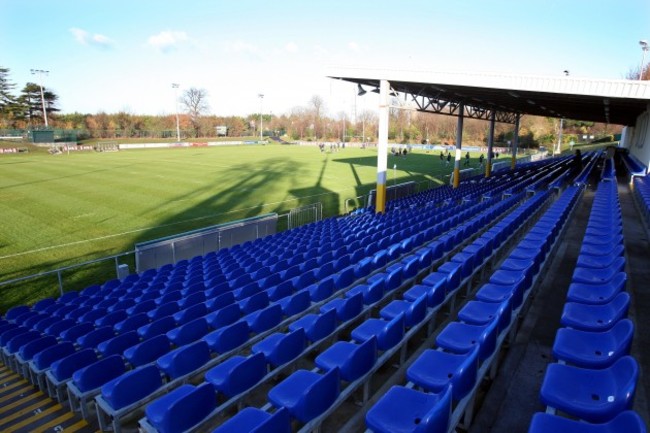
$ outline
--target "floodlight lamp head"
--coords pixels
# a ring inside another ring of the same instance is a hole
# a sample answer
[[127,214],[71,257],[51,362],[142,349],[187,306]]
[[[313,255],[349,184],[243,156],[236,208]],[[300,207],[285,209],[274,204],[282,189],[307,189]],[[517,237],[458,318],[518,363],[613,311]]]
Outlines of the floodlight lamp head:
[[569,70],[564,70],[563,72],[565,76],[569,76]]
[[648,42],[645,40],[640,40],[639,43],[642,48],[642,50],[647,51],[648,51]]
[[357,95],[360,96],[362,96],[366,94],[367,92],[361,85],[359,82],[358,87],[358,91]]

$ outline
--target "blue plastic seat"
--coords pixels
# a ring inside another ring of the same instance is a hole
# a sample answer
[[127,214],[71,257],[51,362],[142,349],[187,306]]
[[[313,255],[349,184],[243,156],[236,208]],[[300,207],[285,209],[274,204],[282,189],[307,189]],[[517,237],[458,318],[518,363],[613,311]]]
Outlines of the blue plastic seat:
[[268,394],[268,398],[272,405],[278,408],[287,408],[291,416],[305,423],[316,417],[329,408],[339,395],[339,368],[334,368],[323,375],[305,370],[298,370],[270,390]]
[[550,364],[547,369],[540,393],[541,399],[544,404],[586,421],[596,423],[608,422],[621,412],[632,407],[633,400],[639,373],[639,368],[633,357],[623,356],[606,369],[588,369],[558,364]]
[[363,293],[357,293],[356,295],[344,298],[336,298],[321,306],[320,312],[324,313],[330,310],[335,310],[337,318],[340,322],[345,322],[355,317],[362,312],[363,304]]
[[474,325],[485,325],[496,319],[498,320],[498,330],[500,332],[508,327],[512,318],[512,309],[510,303],[510,297],[501,303],[496,303],[472,300],[467,302],[458,313],[458,319],[463,322]]
[[166,334],[170,341],[177,347],[194,342],[208,333],[210,329],[206,320],[203,316],[186,323],[167,332]]
[[241,311],[238,304],[230,304],[208,314],[205,317],[210,327],[214,329],[218,329],[236,322],[241,318]]
[[246,407],[212,432],[213,433],[240,433],[244,432],[255,433],[291,433],[291,423],[289,411],[283,407],[272,414],[254,407]]
[[233,397],[248,390],[262,379],[267,373],[265,356],[261,353],[257,353],[247,357],[243,356],[234,356],[209,370],[205,375],[205,381],[213,385],[216,392],[222,393],[229,398]]
[[145,410],[147,421],[161,433],[173,433],[185,431],[202,421],[206,417],[216,408],[217,401],[214,389],[209,383],[205,383],[196,386],[185,384],[156,400],[147,406]]
[[75,371],[72,375],[72,381],[79,391],[86,392],[93,390],[102,386],[111,380],[122,374],[126,371],[124,362],[122,356],[118,355],[112,355],[92,363],[82,368]]
[[362,323],[352,331],[351,336],[356,342],[362,343],[373,337],[377,337],[377,348],[383,351],[388,350],[400,342],[404,334],[405,322],[404,314],[400,314],[389,321],[372,318],[368,319]]
[[289,333],[275,333],[270,335],[263,340],[253,345],[251,349],[253,353],[263,353],[268,363],[275,367],[282,365],[294,359],[303,352],[306,345],[306,336],[304,328],[299,328],[294,331]]
[[139,299],[137,304],[131,307],[126,310],[129,315],[136,315],[140,313],[147,313],[153,310],[158,307],[155,300],[159,295],[156,293],[151,293],[147,300],[143,295],[142,299]]
[[232,324],[228,325],[210,333],[203,337],[202,340],[206,341],[211,351],[217,353],[224,353],[229,351],[238,347],[248,340],[250,331],[246,321],[239,321]]
[[308,308],[311,304],[311,300],[310,295],[308,290],[302,290],[290,296],[282,299],[278,301],[279,306],[280,305],[285,316],[290,317],[303,311]]
[[83,322],[62,331],[60,335],[60,339],[66,341],[76,342],[78,338],[89,333],[95,329],[93,324],[87,322]]
[[242,320],[246,322],[251,331],[257,333],[261,333],[272,328],[280,323],[283,315],[281,306],[278,304],[273,304],[265,308],[251,313],[243,317]]
[[125,309],[114,311],[96,319],[94,322],[94,325],[99,328],[106,326],[113,326],[119,322],[123,321],[129,317],[129,315]]
[[37,370],[44,370],[50,367],[54,362],[74,353],[75,353],[74,345],[70,342],[60,342],[52,346],[46,348],[37,353],[33,357],[32,362]]
[[177,326],[172,316],[165,316],[157,320],[156,320],[137,328],[138,335],[144,340],[154,337],[161,334],[164,334],[175,327]]
[[472,351],[465,354],[457,354],[429,349],[422,353],[407,370],[406,375],[407,379],[428,392],[439,393],[444,391],[451,383],[454,401],[459,401],[467,395],[473,388],[477,382],[479,348],[475,347]]
[[150,323],[150,319],[145,312],[141,312],[130,316],[120,322],[116,323],[113,327],[115,331],[119,334],[125,333],[130,331],[135,330],[149,323]]
[[405,326],[409,328],[418,324],[425,318],[427,305],[427,299],[426,295],[423,295],[414,301],[402,300],[394,300],[380,310],[380,316],[386,320],[390,320],[401,314],[404,314],[405,322]]
[[239,302],[239,307],[243,314],[249,314],[255,311],[265,308],[269,305],[269,298],[267,292],[260,292],[248,298],[244,299]]
[[625,292],[621,292],[609,303],[598,305],[592,305],[570,302],[566,302],[561,318],[561,325],[587,331],[605,331],[613,327],[615,323],[621,319],[626,317],[630,301],[630,296]]
[[44,350],[57,344],[57,339],[52,336],[43,336],[27,343],[20,347],[18,354],[23,362],[32,360],[35,355]]
[[[577,260],[576,267],[591,269],[599,269],[613,267],[620,267],[621,261],[620,262],[621,255],[618,250],[614,250],[608,254],[600,255],[597,256],[584,254],[585,255],[579,255]],[[624,266],[624,260],[623,262],[623,268]]]
[[[449,274],[442,272],[432,272],[423,279],[421,285],[429,287],[434,291],[438,293],[438,295],[436,298],[442,297],[442,301],[450,291],[448,290],[449,284]],[[411,288],[407,293],[411,291]]]
[[561,433],[565,432],[570,433],[646,433],[647,431],[644,421],[635,411],[623,411],[608,422],[595,424],[570,419],[545,413],[536,413],[533,417],[528,433],[543,433],[554,432]]
[[374,336],[360,344],[343,341],[338,341],[316,357],[315,362],[320,369],[327,371],[338,368],[340,372],[341,379],[351,382],[357,379],[369,371],[376,362],[377,354],[377,341]]
[[624,271],[625,265],[625,259],[622,257],[617,257],[611,267],[603,268],[590,268],[576,267],[573,273],[572,282],[576,283],[597,284],[606,284],[613,280],[617,273]]
[[457,322],[451,322],[441,331],[436,338],[436,344],[440,347],[450,351],[454,353],[461,354],[467,353],[473,350],[476,345],[480,346],[479,359],[483,361],[492,355],[496,347],[496,342],[498,327],[498,320],[496,320],[486,325],[473,325]]
[[629,354],[630,347],[634,332],[634,326],[629,319],[621,319],[610,330],[601,332],[591,332],[568,328],[560,328],[556,335],[553,347],[553,354],[556,359],[579,367],[590,368],[604,368],[609,366],[621,357]]
[[152,310],[148,311],[147,314],[152,322],[162,318],[170,316],[180,310],[177,300],[174,300],[160,305]]
[[400,386],[394,386],[366,413],[366,425],[372,431],[378,433],[447,433],[449,426],[449,421],[451,410],[452,392],[450,386],[443,392],[436,394],[425,393]]
[[160,334],[124,350],[123,355],[128,362],[135,367],[144,365],[154,361],[171,350],[171,343],[165,334]]
[[112,326],[106,326],[101,328],[95,329],[88,333],[77,338],[76,342],[79,347],[83,349],[88,348],[96,348],[98,344],[102,342],[110,339],[114,337],[115,333]]
[[190,373],[208,362],[210,358],[210,350],[207,343],[203,339],[193,343],[185,345],[160,356],[156,362],[160,370],[173,380]]
[[294,287],[291,281],[283,281],[277,285],[266,289],[268,296],[270,301],[276,301],[286,297],[292,295],[294,290]]
[[97,350],[104,358],[114,354],[121,355],[126,349],[139,343],[140,341],[139,337],[136,331],[130,331],[128,332],[114,337],[97,344]]
[[46,329],[47,329],[52,325],[58,322],[61,322],[59,318],[55,316],[50,316],[40,321],[34,325],[33,329],[43,333],[46,333]]
[[5,351],[11,354],[18,352],[22,346],[43,336],[40,332],[31,330],[20,333],[16,335],[7,342],[5,346]]
[[32,310],[28,306],[22,305],[20,306],[16,306],[9,309],[5,314],[5,319],[10,322],[12,322],[18,317]]
[[598,284],[572,283],[569,287],[567,294],[567,300],[570,302],[576,302],[586,304],[605,304],[611,302],[618,294],[624,290],[628,275],[624,272],[618,272],[608,283]]
[[352,297],[359,293],[361,293],[363,297],[363,302],[365,305],[369,305],[373,304],[383,298],[384,292],[384,286],[385,282],[383,280],[379,280],[367,285],[368,284],[361,284],[354,286],[345,292],[345,297]]
[[307,337],[309,341],[314,342],[318,341],[330,335],[336,328],[336,310],[331,310],[321,314],[308,314],[290,324],[289,329],[290,331],[294,331],[300,328],[304,328]]
[[332,277],[328,276],[317,283],[310,285],[305,289],[309,291],[312,302],[318,302],[323,300],[329,297],[333,294],[334,288],[334,281]]
[[78,370],[97,361],[97,355],[93,349],[84,349],[71,354],[52,363],[51,368],[52,375],[59,381],[64,381],[72,377],[73,373]]
[[149,365],[129,371],[111,380],[102,386],[101,391],[101,396],[115,411],[128,406],[138,401],[147,396],[162,386],[162,377],[158,369],[155,365]]
[[[443,273],[447,274],[447,284],[446,289],[447,293],[451,293],[455,291],[460,287],[461,279],[462,263],[446,262],[437,269],[437,273]],[[426,284],[423,280],[423,284]]]

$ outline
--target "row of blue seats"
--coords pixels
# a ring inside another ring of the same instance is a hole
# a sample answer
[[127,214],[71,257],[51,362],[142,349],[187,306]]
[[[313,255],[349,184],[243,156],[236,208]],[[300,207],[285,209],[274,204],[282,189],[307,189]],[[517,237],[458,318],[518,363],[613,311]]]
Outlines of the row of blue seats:
[[458,320],[450,323],[436,337],[436,349],[427,349],[406,371],[407,386],[394,386],[366,413],[366,422],[368,429],[375,432],[416,431],[428,431],[445,432],[454,430],[464,412],[467,419],[471,419],[471,403],[481,379],[494,361],[495,354],[510,331],[547,259],[551,254],[581,192],[580,188],[570,187],[549,209],[494,272],[487,283],[476,292],[474,299],[467,302],[458,314]]
[[[592,432],[646,432],[644,424],[636,412],[631,411],[640,368],[629,353],[635,327],[626,317],[631,297],[625,292],[626,277],[621,215],[616,182],[601,182],[598,186],[578,259],[561,318],[561,326],[556,335],[553,347],[553,356],[559,362],[548,365],[540,392],[541,400],[547,407],[547,412],[534,415],[529,433],[560,431],[569,433]],[[572,418],[558,417],[557,412],[566,414]]]
[[607,181],[616,182],[616,171],[615,167],[614,158],[610,156],[606,156],[604,160],[603,167],[601,175],[601,181]]
[[[487,232],[484,237],[480,237],[427,277],[419,284],[404,292],[403,299],[395,299],[379,311],[379,318],[368,318],[351,332],[351,341],[338,341],[315,358],[316,369],[310,371],[302,370],[293,374],[271,390],[268,396],[270,404],[261,409],[249,407],[214,431],[219,433],[244,431],[258,420],[266,427],[286,431],[290,417],[309,424],[302,426],[303,431],[317,427],[319,415],[326,411],[330,411],[347,395],[360,385],[353,382],[387,362],[394,352],[396,346],[405,345],[405,340],[421,326],[431,320],[434,312],[453,297],[460,289],[464,281],[470,280],[472,276],[490,257],[497,242],[502,241],[544,201],[545,196],[539,196],[514,210],[510,218],[512,222]],[[148,418],[141,422],[145,431],[153,431],[150,418],[159,420],[160,416],[155,415],[162,410],[152,407],[147,409]],[[358,296],[361,289],[365,292],[366,288],[356,287],[347,292],[346,296]],[[275,415],[268,412],[270,405],[279,408]],[[304,381],[309,378],[313,381],[306,391]],[[336,368],[339,378],[329,376]],[[377,282],[371,279],[369,289]],[[343,380],[342,384],[333,387],[336,382]],[[164,407],[169,407],[169,402],[165,402]],[[282,409],[288,409],[288,416]],[[339,304],[345,301],[335,300]]]
[[[480,204],[482,205],[476,205],[475,207],[476,209],[480,209],[480,208],[484,207],[485,204]],[[486,221],[482,221],[483,224]],[[453,244],[453,242],[450,242],[450,244]],[[393,279],[392,275],[390,278]],[[476,224],[474,225],[478,225],[480,224]],[[452,239],[451,236],[450,239]],[[487,215],[486,218],[488,217]]]
[[583,168],[579,174],[573,180],[573,184],[583,185],[587,183],[592,170],[596,165],[602,156],[603,152],[602,150],[591,152],[586,152],[583,156]]
[[[350,319],[357,316],[358,310],[342,314],[355,298],[372,305],[381,300],[380,296],[384,296],[398,288],[400,284],[400,271],[403,277],[411,276],[418,269],[407,271],[396,264],[388,267],[385,272],[373,275],[365,285],[356,286],[346,292],[342,298],[335,299],[322,306],[320,315],[308,315],[289,325],[289,332],[273,334],[252,348],[254,352],[261,350],[269,361],[278,357],[277,351],[291,341],[295,344],[298,337],[293,336],[300,329],[304,329],[309,337],[316,332],[316,340],[330,334],[331,328],[323,336],[322,326],[316,326],[329,311],[335,309],[339,320]],[[378,332],[376,347],[384,351],[395,345],[404,333],[405,321],[408,327],[412,326],[411,322],[416,316],[421,320],[426,307],[423,296],[414,312],[407,308],[405,320],[388,323],[381,319],[373,323],[373,329]],[[161,408],[167,407],[177,398],[190,398],[183,392],[179,390],[174,394],[164,397],[147,408],[148,418],[142,422],[146,427],[152,422],[160,431],[164,430],[165,418],[169,423],[174,416],[160,417]],[[463,224],[474,231],[495,216],[495,209],[489,209],[474,217],[475,221],[469,220]],[[253,362],[253,355],[246,359],[240,357],[232,361],[227,361],[214,369],[217,373],[207,372],[206,381],[215,374],[222,376],[232,367],[231,363],[244,365],[248,362]],[[452,248],[455,243],[439,240],[427,246],[434,258],[440,257],[444,248]],[[515,203],[517,197],[496,206],[505,210],[510,203]],[[347,378],[351,377],[347,367],[342,365],[342,375]],[[364,346],[362,353],[368,355],[370,349]],[[278,367],[278,362],[270,361],[271,367]],[[281,357],[281,362],[287,362],[291,359]],[[446,236],[450,238],[455,234],[449,232]],[[228,383],[234,379],[218,381]],[[215,410],[218,412],[223,410],[223,406]],[[353,346],[345,345],[351,351]],[[456,264],[456,269],[460,269],[460,265]],[[223,390],[216,386],[218,392]],[[151,426],[147,430],[154,430]],[[260,378],[259,374],[253,377]],[[454,273],[460,275],[460,271]]]
[[646,227],[650,227],[650,177],[646,176],[641,177],[635,177],[633,180],[633,193],[643,219],[645,223]]

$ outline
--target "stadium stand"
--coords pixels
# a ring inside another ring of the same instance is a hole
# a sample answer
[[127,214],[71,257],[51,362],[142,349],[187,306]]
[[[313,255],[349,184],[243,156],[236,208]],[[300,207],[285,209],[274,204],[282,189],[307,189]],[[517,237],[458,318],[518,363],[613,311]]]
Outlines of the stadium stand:
[[[117,432],[137,418],[142,431],[176,432],[218,428],[214,431],[314,431],[345,401],[361,392],[361,402],[369,402],[370,385],[382,367],[394,362],[406,364],[407,348],[424,340],[436,342],[407,367],[407,383],[391,388],[367,413],[367,427],[374,431],[410,431],[416,428],[446,431],[457,426],[466,427],[471,420],[480,378],[495,375],[499,349],[516,335],[518,323],[565,230],[573,210],[602,154],[585,153],[583,170],[575,177],[568,157],[519,164],[515,170],[464,180],[459,188],[442,187],[390,201],[384,214],[368,211],[345,217],[332,218],[195,258],[87,288],[29,306],[12,307],[0,323],[0,342],[3,363],[87,419],[96,419],[100,429]],[[563,333],[558,332],[556,356],[560,362],[547,373],[549,383],[542,395],[548,405],[572,413],[553,398],[566,371],[576,381],[575,366],[601,368],[594,374],[617,378],[620,370],[628,373],[628,382],[636,380],[635,361],[627,355],[634,328],[625,317],[629,300],[624,292],[625,276],[620,221],[593,214],[569,291]],[[605,159],[595,208],[605,212],[615,201],[616,182],[613,158]],[[629,409],[629,395],[613,409],[586,416],[585,420],[632,426],[637,418]],[[647,181],[637,176],[634,189],[648,216]],[[556,424],[556,415],[536,415],[530,430]],[[604,363],[589,351],[592,344],[613,355]],[[254,403],[246,396],[263,391],[267,401]],[[598,326],[576,325],[587,317]],[[442,316],[452,321],[437,330]],[[616,392],[632,392],[623,386]]]

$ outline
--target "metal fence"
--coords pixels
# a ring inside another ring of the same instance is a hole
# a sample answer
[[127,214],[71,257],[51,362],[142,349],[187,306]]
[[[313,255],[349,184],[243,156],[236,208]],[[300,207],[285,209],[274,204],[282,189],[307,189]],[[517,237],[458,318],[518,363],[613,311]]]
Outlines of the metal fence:
[[322,205],[321,201],[316,203],[292,209],[288,214],[288,228],[291,229],[307,224],[322,220]]
[[136,244],[135,249],[136,268],[137,272],[158,268],[167,264],[174,264],[181,260],[186,260],[215,251],[276,233],[278,216],[275,212],[259,216],[217,225],[173,236]]
[[[416,191],[416,183],[412,181],[402,183],[386,187],[386,201],[394,200],[414,194]],[[376,198],[376,189],[374,189],[369,192],[366,207],[374,206]]]

